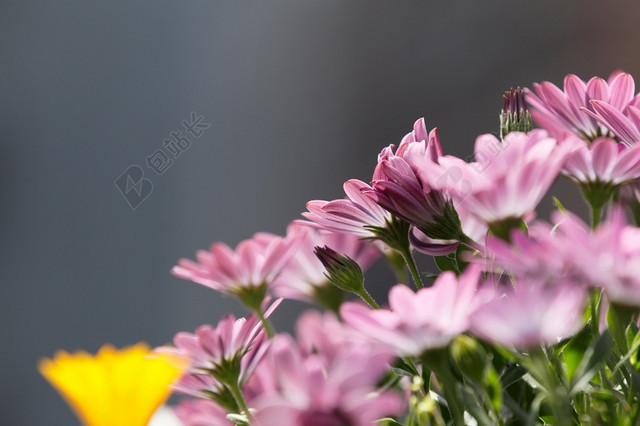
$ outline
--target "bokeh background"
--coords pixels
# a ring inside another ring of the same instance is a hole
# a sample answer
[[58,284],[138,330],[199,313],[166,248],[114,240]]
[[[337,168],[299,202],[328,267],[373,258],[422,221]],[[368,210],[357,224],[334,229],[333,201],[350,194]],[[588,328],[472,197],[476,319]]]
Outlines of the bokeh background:
[[[640,78],[638,3],[631,1],[500,1],[466,2],[352,0],[292,1],[137,0],[91,1],[3,0],[0,5],[0,173],[0,249],[0,425],[61,425],[78,424],[62,400],[36,371],[37,360],[60,349],[96,351],[105,341],[121,346],[144,340],[155,346],[168,342],[176,332],[218,321],[226,312],[244,313],[238,304],[207,289],[171,276],[169,271],[179,257],[188,257],[218,239],[233,245],[259,231],[282,233],[309,200],[342,198],[341,184],[348,178],[369,179],[380,148],[400,139],[422,115],[430,127],[437,126],[446,152],[467,157],[477,134],[496,131],[502,91],[545,79],[558,83],[570,72],[585,78],[623,69]],[[113,183],[131,165],[139,165],[154,189],[134,211]],[[146,162],[179,129],[192,143],[161,176],[148,167]],[[181,124],[194,112],[210,125],[198,139],[185,134]],[[276,327],[290,330],[293,316],[305,306],[288,302],[275,317]],[[384,291],[392,277],[381,264],[368,273],[369,284]],[[569,188],[560,196],[580,203],[576,192]]]

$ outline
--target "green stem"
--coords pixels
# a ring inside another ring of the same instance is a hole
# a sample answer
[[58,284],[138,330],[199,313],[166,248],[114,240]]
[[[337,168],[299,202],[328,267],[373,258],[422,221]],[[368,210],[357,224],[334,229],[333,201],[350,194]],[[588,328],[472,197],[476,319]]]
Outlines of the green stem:
[[457,380],[453,374],[446,350],[440,351],[433,351],[424,355],[422,359],[423,369],[428,368],[434,372],[442,388],[454,424],[460,426],[464,425],[464,404],[459,396],[457,388]]
[[550,405],[553,413],[555,422],[554,425],[561,426],[568,426],[573,425],[572,415],[569,411],[571,406],[567,390],[558,379],[543,348],[537,348],[530,351],[529,356],[532,371],[543,386],[547,393],[546,398]]
[[599,336],[600,310],[601,290],[595,290],[589,295],[591,318],[591,327],[593,336],[595,337]]
[[275,335],[275,331],[269,321],[265,318],[263,313],[262,313],[261,309],[256,309],[258,310],[254,310],[254,311],[258,317],[262,324],[269,338],[272,339]]
[[399,251],[408,267],[412,277],[417,289],[425,288],[421,278],[415,262],[412,255],[411,250],[409,246],[408,246]]
[[591,228],[594,229],[599,225],[602,213],[602,210],[604,206],[599,204],[592,204],[591,207]]
[[397,249],[390,249],[386,257],[389,264],[393,270],[395,274],[397,283],[406,283],[408,279],[407,271],[406,266],[404,259]]
[[250,417],[250,413],[248,407],[244,398],[241,390],[236,382],[232,382],[231,384],[225,384],[233,396],[236,402],[244,415],[249,419]]
[[591,224],[592,230],[596,228],[600,222],[603,209],[612,197],[614,193],[615,189],[610,185],[596,181],[580,185],[584,199],[586,200],[590,207],[591,211]]
[[361,292],[357,294],[372,308],[375,309],[380,309],[380,307],[377,303],[367,291],[367,290],[363,288]]

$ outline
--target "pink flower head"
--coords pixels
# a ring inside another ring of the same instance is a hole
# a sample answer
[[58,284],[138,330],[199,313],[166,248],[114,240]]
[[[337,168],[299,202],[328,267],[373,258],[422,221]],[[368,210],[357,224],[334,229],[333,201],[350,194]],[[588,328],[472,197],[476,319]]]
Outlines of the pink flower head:
[[[470,213],[486,223],[492,223],[511,218],[525,218],[533,212],[556,178],[567,157],[576,147],[572,144],[558,145],[555,139],[549,137],[545,131],[534,130],[526,134],[517,132],[509,133],[502,142],[492,135],[488,134],[479,136],[475,144],[475,162],[467,163],[456,157],[445,156],[440,159],[441,173],[445,173],[449,170],[454,170],[461,175],[458,180],[463,182],[466,189],[464,193],[458,192],[458,196],[454,198],[457,208]],[[438,170],[433,170],[430,180],[444,184],[443,190],[448,185],[447,180],[438,180]]]
[[533,282],[520,281],[516,283],[516,288],[501,285],[491,288],[484,287],[481,291],[490,301],[480,306],[471,317],[471,332],[482,339],[505,346],[523,349],[544,345],[552,345],[576,333],[583,325],[583,317],[586,298],[585,288],[568,283],[550,286]]
[[221,320],[216,327],[205,325],[198,328],[195,333],[180,332],[174,338],[175,348],[161,348],[166,352],[175,353],[186,359],[190,360],[191,366],[179,384],[178,390],[184,393],[195,396],[202,396],[209,392],[217,393],[222,387],[222,383],[235,377],[238,385],[243,386],[251,375],[265,354],[270,344],[260,323],[254,315],[247,318],[240,318],[236,320],[231,314]]
[[274,425],[289,426],[308,425],[339,426],[344,425],[363,426],[368,425],[385,416],[401,414],[405,408],[400,396],[391,391],[377,391],[377,381],[388,371],[390,358],[387,354],[375,353],[353,347],[343,350],[330,362],[324,358],[314,355],[304,356],[291,338],[286,335],[279,335],[274,339],[268,365],[275,382],[275,391],[266,393],[256,398],[252,404],[256,410],[254,423],[258,426]]
[[302,213],[305,218],[311,221],[313,227],[337,233],[347,233],[367,238],[376,237],[376,234],[365,227],[374,227],[385,228],[392,215],[386,211],[361,192],[370,189],[369,185],[359,180],[351,179],[343,185],[347,198],[333,201],[313,200],[307,203],[308,212]]
[[360,304],[354,303],[346,303],[342,306],[341,314],[345,322],[372,339],[386,344],[395,349],[400,355],[419,355],[428,350],[444,347],[457,335],[468,330],[471,315],[480,301],[476,296],[476,290],[481,272],[479,267],[470,267],[459,278],[452,272],[444,272],[437,278],[432,287],[419,290],[415,293],[405,285],[396,285],[389,291],[389,300],[390,310],[386,309],[372,310]]
[[[606,221],[602,222],[594,232],[584,241],[578,241],[570,254],[573,263],[577,269],[591,285],[604,288],[605,293],[611,302],[623,305],[640,307],[640,228],[628,225],[625,218],[625,213],[621,207],[616,207]],[[580,220],[576,218],[572,220]]]
[[437,163],[438,158],[442,156],[443,152],[436,128],[427,133],[424,118],[420,118],[415,122],[413,131],[409,133],[402,139],[400,144],[394,153],[394,145],[384,148],[378,156],[378,165],[375,170],[373,176],[373,180],[387,180],[387,177],[380,165],[384,161],[394,157],[399,157],[404,159],[413,166],[415,162],[425,160]]
[[564,82],[564,91],[549,82],[534,85],[534,91],[527,90],[527,100],[531,107],[531,114],[533,118],[539,125],[547,130],[556,138],[562,138],[565,132],[570,132],[587,140],[592,140],[600,136],[608,136],[608,128],[598,123],[591,112],[596,112],[592,101],[603,101],[621,112],[628,104],[636,105],[638,98],[634,97],[635,89],[633,77],[627,73],[614,72],[607,81],[595,76],[586,83],[575,75],[566,76]]
[[[233,295],[242,298],[247,292],[259,294],[264,300],[267,288],[276,277],[289,260],[298,243],[295,239],[285,238],[266,233],[257,233],[251,239],[240,242],[234,251],[225,244],[218,242],[213,244],[210,251],[199,250],[196,255],[197,263],[187,259],[181,259],[171,272],[178,277],[190,280],[228,295]],[[263,300],[251,302],[252,305],[259,305]]]
[[236,423],[226,418],[228,412],[213,401],[204,399],[196,399],[192,400],[182,400],[179,405],[172,410],[184,426],[232,426]]
[[436,216],[442,216],[447,201],[442,193],[420,182],[408,163],[400,157],[392,157],[380,163],[379,167],[388,179],[372,181],[372,190],[366,190],[365,193],[386,210],[419,228],[428,228],[433,224]]
[[309,310],[299,317],[296,323],[296,335],[301,352],[306,356],[315,355],[325,358],[328,362],[332,362],[338,355],[342,351],[350,347],[358,347],[366,350],[372,353],[377,352],[383,352],[390,354],[388,347],[373,342],[361,333],[350,326],[339,321],[335,315],[329,312],[322,314],[317,311]]
[[295,222],[289,226],[287,236],[298,241],[298,248],[285,268],[272,284],[273,290],[276,295],[282,297],[307,301],[313,301],[320,287],[332,286],[325,275],[325,267],[313,252],[316,246],[328,246],[342,255],[346,255],[358,263],[362,270],[366,270],[381,254],[369,240],[363,240],[352,234],[340,234],[325,232],[320,232],[310,227],[302,226],[299,222]]
[[569,279],[578,279],[569,255],[579,241],[585,241],[589,234],[589,229],[580,221],[575,227],[573,223],[559,223],[553,227],[543,222],[535,222],[529,226],[526,233],[519,229],[512,230],[510,234],[510,242],[506,242],[502,239],[491,235],[486,237],[485,246],[482,250],[482,256],[469,256],[468,261],[482,265],[486,271],[512,276],[518,279],[532,280],[552,284]]
[[372,189],[363,191],[368,196],[386,210],[417,228],[425,235],[421,238],[414,238],[414,242],[423,251],[434,254],[445,254],[454,251],[458,245],[462,235],[460,220],[452,203],[443,192],[432,188],[426,183],[420,180],[408,162],[398,156],[391,156],[379,163],[376,175],[384,179],[372,181]]
[[[630,182],[640,178],[640,144],[628,147],[610,138],[598,138],[590,144],[580,140],[572,141],[578,148],[568,158],[562,169],[562,173],[578,183],[589,185],[595,183],[616,186]],[[567,139],[562,143],[568,143]]]

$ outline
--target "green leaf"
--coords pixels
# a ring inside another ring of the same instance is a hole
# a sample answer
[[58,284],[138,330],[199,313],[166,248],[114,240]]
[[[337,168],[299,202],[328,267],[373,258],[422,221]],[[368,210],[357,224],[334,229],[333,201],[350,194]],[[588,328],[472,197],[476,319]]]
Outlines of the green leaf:
[[415,366],[410,364],[402,358],[398,358],[396,361],[395,366],[392,368],[396,374],[408,376],[408,377],[419,376],[419,372],[416,370]]
[[559,199],[554,196],[553,195],[553,200],[556,206],[562,213],[566,213],[567,211],[566,209],[560,201]]
[[613,345],[613,338],[608,330],[601,334],[598,338],[594,345],[587,348],[571,379],[570,392],[572,395],[582,390],[597,371],[600,365],[611,352]]
[[458,274],[460,273],[456,260],[448,256],[434,256],[435,263],[442,272],[448,271],[452,271]]
[[629,349],[629,343],[627,339],[627,329],[635,315],[637,309],[613,303],[611,303],[607,316],[607,321],[611,334],[620,354],[622,355],[627,353]]
[[503,388],[506,388],[518,381],[528,372],[527,369],[518,364],[512,363],[506,365],[504,369],[501,372],[499,378]]
[[391,418],[382,418],[384,419],[377,420],[376,423],[381,424],[379,425],[398,426],[403,426],[402,424]]
[[581,362],[585,356],[591,340],[591,329],[588,327],[584,327],[581,331],[574,336],[565,344],[561,346],[560,352],[563,362],[563,366],[568,379],[570,382],[573,380]]

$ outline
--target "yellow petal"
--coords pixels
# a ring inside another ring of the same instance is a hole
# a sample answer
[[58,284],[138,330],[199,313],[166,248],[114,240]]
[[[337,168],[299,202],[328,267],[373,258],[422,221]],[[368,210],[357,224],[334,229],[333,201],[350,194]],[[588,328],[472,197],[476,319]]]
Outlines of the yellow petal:
[[94,357],[82,350],[72,355],[62,351],[57,352],[53,360],[47,359],[41,360],[38,366],[40,372],[59,392],[75,412],[84,425],[91,426],[145,426],[155,411],[168,397],[171,391],[169,386],[179,378],[188,366],[186,361],[166,354],[160,355],[154,354],[146,344],[140,343],[117,351],[112,345],[104,345]]

